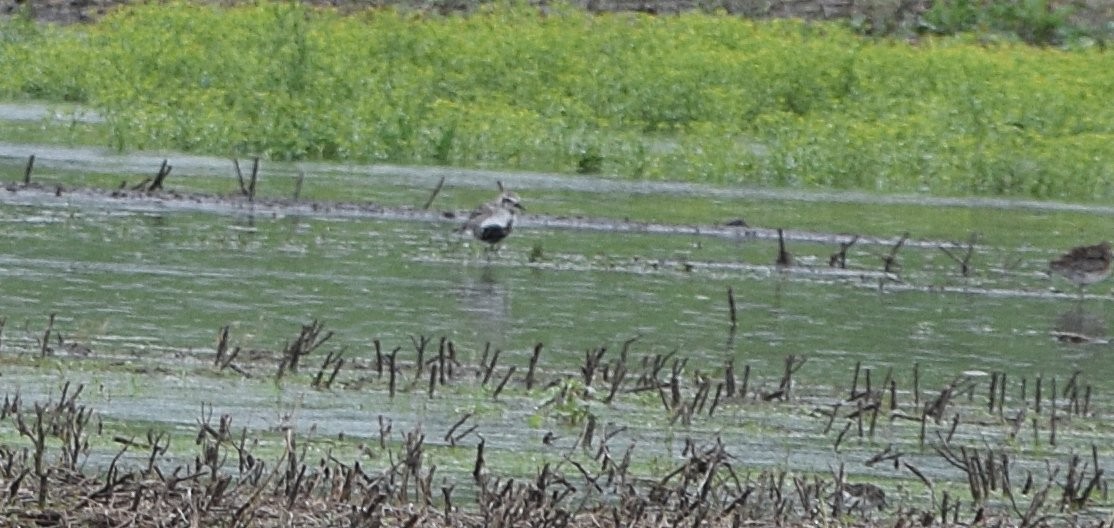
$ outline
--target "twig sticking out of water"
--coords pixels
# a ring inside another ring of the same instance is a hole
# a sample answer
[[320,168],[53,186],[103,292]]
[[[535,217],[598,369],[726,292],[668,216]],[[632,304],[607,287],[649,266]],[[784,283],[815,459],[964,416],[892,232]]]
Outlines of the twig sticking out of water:
[[[972,233],[968,240],[965,251],[961,257],[951,251],[948,247],[942,246],[938,248],[947,255],[960,266],[960,272],[963,277],[969,277],[972,270],[971,268],[970,261],[974,253],[974,245],[978,238],[978,234]],[[961,244],[953,243],[953,249],[960,248]]]
[[535,382],[535,372],[542,348],[543,348],[543,343],[539,342],[535,345],[529,363],[525,381],[526,389],[530,391],[533,387]]
[[152,177],[146,177],[135,185],[131,186],[130,190],[135,191],[146,191],[148,187],[152,181]]
[[[34,405],[34,421],[29,425],[24,417],[25,412],[21,410],[15,413],[16,428],[20,435],[29,439],[33,447],[34,473],[39,478],[38,495],[38,505],[40,509],[45,508],[48,499],[49,475],[49,470],[45,465],[47,433],[50,429],[50,424],[44,422],[48,420],[45,408],[37,402]],[[18,489],[19,484],[22,479],[17,479],[10,490]]]
[[734,294],[732,286],[728,286],[727,293],[728,304],[729,312],[729,320],[731,324],[731,328],[734,329],[737,327],[737,318],[736,303]]
[[484,468],[485,463],[484,456],[485,439],[481,434],[480,440],[477,446],[477,452],[472,475],[474,479],[477,483],[481,483],[485,472]]
[[[481,385],[487,385],[491,378],[495,369],[501,350],[502,349],[496,348],[492,354],[490,362],[486,365],[480,364],[484,371],[481,383]],[[485,350],[484,358],[487,356],[486,349]]]
[[858,399],[860,394],[858,391],[858,383],[860,375],[861,369],[861,359],[860,361],[856,361],[850,394],[848,401],[852,401]]
[[597,424],[597,419],[595,415],[589,412],[585,421],[585,426],[577,442],[577,444],[586,451],[591,449]]
[[433,384],[445,385],[446,381],[446,372],[448,368],[446,361],[446,351],[448,340],[444,335],[439,338],[437,354],[424,362],[425,366],[429,367],[434,374],[429,379],[430,386],[428,391],[431,398],[434,389]]
[[900,269],[900,265],[896,257],[897,253],[903,246],[909,236],[909,232],[905,232],[894,245],[891,249],[888,255],[882,256],[883,264],[883,271],[886,273],[896,273]]
[[1057,415],[1056,394],[1056,379],[1054,376],[1051,381],[1050,400],[1049,408],[1050,408],[1050,445],[1055,446],[1056,444],[1056,435],[1058,419]]
[[717,383],[715,393],[711,404],[709,408],[708,416],[710,417],[714,416],[715,409],[718,407],[724,388],[724,383]]
[[[77,406],[76,401],[85,386],[79,385],[73,393],[69,393],[70,383],[66,382],[63,386],[60,399],[55,405],[48,402],[44,404],[34,403],[34,421],[29,423],[17,399],[12,405],[16,429],[20,436],[28,438],[33,446],[34,475],[38,478],[38,505],[40,509],[45,508],[48,500],[49,479],[54,470],[46,466],[47,438],[53,436],[59,438],[62,444],[62,468],[68,471],[75,471],[82,465],[78,457],[89,450],[86,429],[93,412],[84,406]],[[8,490],[14,495],[23,477],[22,476]],[[5,472],[11,476],[10,466]]]
[[287,368],[292,372],[297,372],[299,362],[301,358],[308,355],[330,339],[334,335],[331,331],[326,333],[322,336],[321,332],[324,328],[324,323],[315,319],[310,324],[301,326],[300,332],[293,342],[287,345],[284,350],[277,377],[280,379]]
[[1091,385],[1086,385],[1085,390],[1084,399],[1082,409],[1080,413],[1081,416],[1090,416],[1090,400],[1091,402],[1092,389]]
[[[329,389],[340,370],[343,366],[345,362],[343,355],[346,349],[342,348],[341,350],[327,354],[322,364],[311,385],[313,388],[319,388]],[[325,372],[332,366],[331,374],[329,374],[328,378],[323,380]]]
[[793,265],[793,259],[790,253],[786,249],[782,227],[777,229],[778,237],[778,242],[779,248],[775,264],[780,267],[788,267]]
[[785,358],[785,364],[782,377],[777,390],[763,396],[763,401],[770,401],[776,399],[784,401],[788,400],[789,394],[792,387],[792,375],[796,372],[807,362],[807,357],[800,357],[791,354]]
[[668,407],[674,413],[680,412],[682,399],[681,390],[681,378],[687,364],[689,358],[674,358],[672,363],[669,381],[670,397]]
[[249,201],[253,201],[256,193],[256,186],[258,178],[259,157],[254,158],[250,180],[248,186],[247,193]]
[[641,361],[641,371],[633,389],[630,389],[630,393],[645,390],[660,390],[659,374],[671,357],[677,353],[676,349],[668,354],[664,355],[655,353],[652,357],[648,356],[644,356]]
[[[1078,416],[1086,416],[1090,414],[1090,402],[1092,394],[1092,388],[1090,384],[1082,386],[1083,396],[1080,395],[1081,386],[1078,379],[1082,372],[1077,370],[1072,375],[1065,387],[1062,394],[1068,398],[1068,406],[1069,414],[1074,414]],[[0,321],[0,329],[2,329],[2,321]]]
[[[1053,470],[1049,471],[1046,482],[1038,492],[1034,494],[1030,501],[1028,509],[1024,512],[1018,525],[1021,528],[1043,525],[1047,517],[1043,512],[1043,506],[1059,472],[1058,467]],[[1030,474],[1022,492],[1026,495],[1032,486],[1032,475]]]
[[440,342],[437,360],[440,367],[439,374],[439,384],[443,386],[454,377],[454,368],[460,366],[457,357],[455,345],[452,341],[442,337]]
[[31,181],[31,177],[36,157],[34,154],[30,155],[27,163],[25,167],[24,173],[23,184],[26,186],[30,185]]
[[1008,467],[1008,455],[1001,453],[1003,463],[997,463],[998,458],[994,450],[988,450],[984,455],[979,449],[973,448],[960,447],[958,452],[954,451],[947,441],[932,445],[933,449],[947,462],[963,472],[967,478],[968,488],[973,502],[979,506],[985,505],[991,492],[998,488],[998,482],[1003,481],[1002,469]]
[[219,366],[223,363],[224,356],[227,350],[229,337],[230,328],[229,324],[221,327],[218,333],[218,339],[214,361],[214,366]]
[[56,313],[51,313],[48,319],[48,323],[40,343],[40,357],[45,357],[54,351],[50,346],[50,337],[55,321]]
[[871,467],[876,464],[883,462],[892,462],[896,470],[899,467],[901,462],[901,457],[904,456],[904,453],[894,450],[892,444],[888,444],[882,451],[874,455],[863,464],[867,467]]
[[745,400],[747,396],[751,368],[749,364],[745,364],[744,367],[743,377],[741,387],[739,391],[739,395],[741,399]]
[[1039,414],[1041,413],[1042,403],[1042,394],[1043,376],[1037,376],[1036,381],[1035,393],[1034,400],[1034,408],[1036,413]]
[[915,362],[913,366],[913,389],[914,405],[918,407],[920,406],[920,398],[919,375],[919,362]]
[[[1103,481],[1103,477],[1106,472],[1103,468],[1098,467],[1098,449],[1093,442],[1091,445],[1091,470],[1093,474],[1086,487],[1081,492],[1078,488],[1086,477],[1086,466],[1080,471],[1074,471],[1079,459],[1077,455],[1072,457],[1072,471],[1076,478],[1070,487],[1065,486],[1064,491],[1073,508],[1080,509],[1086,506],[1087,500],[1091,497],[1091,493],[1100,487],[1106,490],[1106,486]],[[1074,491],[1079,491],[1078,493],[1067,493],[1069,487]]]
[[604,401],[605,404],[611,404],[626,378],[627,370],[628,355],[630,347],[639,337],[635,336],[624,341],[618,360],[613,367],[609,370],[608,376],[610,378],[611,386],[608,394]]
[[859,238],[859,235],[854,235],[849,241],[841,243],[839,251],[833,254],[829,258],[829,267],[844,269],[846,269],[846,259],[849,248],[855,244]]
[[147,192],[151,192],[162,189],[164,180],[168,176],[173,167],[168,164],[168,160],[164,159],[156,175],[151,182],[149,186],[145,189]]
[[497,386],[492,396],[494,400],[498,400],[498,397],[516,370],[516,366],[511,365],[507,372],[503,378]]
[[419,335],[418,337],[411,335],[410,338],[413,345],[416,351],[416,359],[415,363],[416,371],[414,377],[414,382],[417,382],[421,377],[423,373],[424,361],[424,353],[427,346],[432,339],[432,337],[427,337],[423,335]]
[[922,472],[919,469],[908,462],[903,461],[902,465],[917,477],[930,491],[932,504],[932,508],[935,509],[937,505],[937,501],[934,483]]
[[381,379],[383,370],[383,366],[384,356],[382,353],[381,342],[379,339],[374,339],[373,343],[375,351],[375,355],[376,361],[375,366],[378,378]]
[[298,175],[295,181],[295,186],[292,198],[295,202],[299,201],[305,178],[306,174],[303,169],[299,168],[298,171]]
[[445,178],[446,177],[442,176],[437,184],[424,204],[422,208],[424,210],[428,210],[441,190],[445,182]]
[[428,383],[427,394],[428,398],[433,399],[435,391],[437,382],[437,378],[439,367],[436,363],[430,367],[430,375]]
[[996,406],[999,417],[1004,417],[1004,412],[1005,392],[1007,384],[1007,376],[1005,372],[992,373],[991,385],[989,395],[989,412],[993,413]]
[[246,184],[239,163],[238,158],[233,158],[234,167],[236,173],[241,194],[247,197],[250,202],[254,200],[260,157],[254,157],[250,177]]
[[697,389],[690,404],[684,409],[683,424],[689,425],[693,415],[702,413],[710,390],[711,384],[707,377],[697,373]]
[[287,507],[292,506],[300,492],[301,483],[304,477],[306,469],[306,465],[299,462],[305,458],[305,452],[303,447],[303,452],[299,455],[297,447],[297,440],[293,428],[285,430],[284,442],[285,457],[287,461],[283,482],[285,485],[285,494],[287,498]]
[[890,401],[890,410],[892,411],[897,410],[899,406],[897,396],[897,389],[896,380],[891,379],[889,383]]
[[393,399],[395,395],[396,389],[397,359],[398,352],[402,347],[397,347],[388,355],[389,379],[389,398]]
[[961,394],[974,386],[975,382],[972,378],[965,376],[960,376],[944,387],[936,398],[926,404],[923,415],[926,418],[933,418],[935,423],[939,424],[945,413],[947,406],[957,394]]
[[384,417],[383,415],[379,415],[378,418],[379,440],[380,448],[385,450],[387,447],[387,441],[393,429],[393,421],[389,418]]
[[843,489],[846,487],[845,468],[842,463],[838,466],[838,471],[832,469],[833,475],[833,481],[836,487],[835,491],[831,497],[832,517],[837,518],[842,517],[846,511],[845,504],[846,497]]
[[[1092,455],[1090,467],[1082,461],[1078,454],[1073,454],[1068,464],[1068,472],[1065,478],[1061,500],[1061,507],[1067,507],[1077,510],[1084,507],[1094,491],[1100,487],[1104,473],[1103,469],[1099,467],[1097,451],[1097,446],[1092,443]],[[1093,474],[1088,478],[1088,470]]]
[[454,435],[457,429],[461,426],[473,416],[473,412],[469,412],[453,424],[445,435],[444,440],[450,444],[453,448],[459,440],[475,429],[475,425],[467,430],[459,436]]
[[237,365],[233,363],[241,351],[241,347],[237,346],[233,348],[231,352],[228,352],[229,342],[229,325],[225,325],[218,331],[218,339],[214,363],[218,370],[222,370],[229,368],[245,377],[251,377],[249,373]]
[[733,398],[736,393],[736,382],[734,366],[734,358],[728,360],[725,366],[724,379],[724,387],[726,391],[725,397],[729,399]]
[[585,360],[580,370],[582,375],[582,379],[586,387],[592,386],[595,376],[596,371],[600,366],[603,357],[608,349],[605,345],[592,350],[590,349],[585,351]]

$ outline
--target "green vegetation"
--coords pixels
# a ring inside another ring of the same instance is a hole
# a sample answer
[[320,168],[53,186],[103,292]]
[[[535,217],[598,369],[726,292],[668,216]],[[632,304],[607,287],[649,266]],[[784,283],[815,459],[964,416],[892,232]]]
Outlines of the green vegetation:
[[591,15],[571,8],[485,7],[467,15],[441,16],[379,9],[347,17],[294,3],[262,3],[232,9],[186,3],[140,6],[116,12],[93,27],[43,27],[16,19],[0,28],[0,97],[86,102],[107,116],[107,142],[118,149],[168,148],[228,155],[261,155],[274,159],[330,159],[553,171],[731,184],[1096,200],[1114,196],[1110,161],[1114,155],[1114,110],[1106,98],[1114,85],[1114,62],[1102,49],[1050,50],[1013,43],[987,43],[968,36],[923,39],[917,43],[863,38],[841,25],[780,20],[759,22],[697,13],[662,18],[632,14]]
[[1104,33],[1073,25],[1070,20],[1071,8],[1066,6],[1056,6],[1048,0],[993,0],[987,1],[965,0],[938,0],[926,14],[925,22],[929,29],[944,34],[951,34],[982,29],[1008,35],[1014,35],[1028,43],[1037,44],[1050,44],[1066,42],[1073,36],[1096,38],[1102,38]]

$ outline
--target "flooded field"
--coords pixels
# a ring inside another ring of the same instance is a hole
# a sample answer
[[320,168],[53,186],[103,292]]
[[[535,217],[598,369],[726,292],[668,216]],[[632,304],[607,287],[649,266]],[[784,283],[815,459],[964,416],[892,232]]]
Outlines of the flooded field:
[[[0,358],[4,391],[30,402],[56,398],[63,383],[84,384],[83,402],[96,409],[107,435],[167,429],[186,447],[203,407],[263,436],[288,427],[338,452],[358,453],[363,444],[378,442],[386,419],[397,434],[421,426],[443,450],[438,462],[450,478],[466,478],[481,435],[492,467],[508,475],[528,475],[578,445],[590,420],[617,446],[638,445],[638,471],[659,479],[684,455],[687,444],[722,440],[738,471],[784,470],[827,474],[842,463],[855,479],[884,483],[895,504],[923,502],[930,492],[914,474],[896,464],[863,464],[889,446],[940,486],[966,490],[965,474],[927,445],[942,438],[977,449],[1008,448],[1019,471],[1045,471],[1045,461],[1064,462],[1075,452],[1109,466],[1112,453],[1106,419],[1114,390],[1114,365],[1106,358],[1111,284],[1097,283],[1081,295],[1067,280],[1047,276],[1048,261],[1071,246],[1099,241],[1113,211],[1072,205],[743,190],[535,175],[406,168],[267,165],[256,204],[235,196],[236,180],[229,160],[170,154],[119,156],[88,148],[0,144],[0,172],[11,185],[0,193]],[[464,210],[493,196],[495,179],[519,192],[528,210],[511,237],[493,254],[457,231]],[[585,357],[605,346],[604,364],[646,374],[655,357],[666,365],[644,392],[637,385],[606,404],[607,375],[591,384]],[[315,319],[334,335],[303,361],[302,373],[276,379],[282,352]],[[412,371],[421,348],[430,359],[451,342],[462,381],[433,391],[428,370]],[[150,176],[164,157],[175,166],[165,188],[205,195],[112,195],[101,191]],[[846,416],[869,377],[884,415],[864,434],[862,419]],[[230,345],[244,349],[234,371],[213,366],[219,331],[227,325]],[[329,353],[342,353],[347,362],[328,389],[309,383]],[[958,392],[948,411],[924,429],[924,407],[952,383]],[[476,428],[459,453],[440,437],[467,412]],[[383,374],[382,357],[398,347],[400,381],[394,398]],[[784,228],[794,266],[776,267],[777,228]],[[846,269],[829,267],[829,258],[856,234],[862,237],[846,252]],[[30,154],[37,155],[32,188],[17,184]],[[692,407],[687,413],[667,399],[670,383]],[[442,176],[446,184],[428,212],[420,208]],[[739,393],[718,403],[728,377],[743,385]],[[489,383],[479,383],[495,349],[502,351]],[[308,174],[299,200],[289,199],[299,173]],[[975,233],[967,277],[959,266]],[[113,452],[104,439],[95,458],[104,463]],[[0,426],[0,442],[17,442],[15,431]],[[1038,383],[1044,383],[1045,414],[1036,408]],[[524,379],[535,361],[540,381],[533,387]],[[1062,428],[1054,446],[1048,437],[1053,421]],[[734,297],[737,324],[730,324],[729,289]],[[1054,405],[1065,407],[1060,419],[1046,416]],[[630,359],[617,364],[625,345]]]

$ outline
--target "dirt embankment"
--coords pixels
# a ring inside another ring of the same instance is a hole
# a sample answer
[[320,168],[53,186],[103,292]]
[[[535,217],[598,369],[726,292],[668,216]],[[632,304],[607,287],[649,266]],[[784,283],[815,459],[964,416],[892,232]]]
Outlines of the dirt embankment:
[[[790,17],[812,19],[851,19],[866,32],[882,34],[922,27],[922,15],[941,0],[565,0],[593,12],[616,12],[623,11],[665,14],[697,10],[709,12],[721,10],[728,13],[755,18]],[[149,0],[0,0],[0,17],[11,16],[25,9],[36,19],[45,22],[68,24],[94,21],[117,6]],[[1114,22],[1114,3],[1109,0],[1050,0],[1047,5],[1049,13],[1063,9],[1067,16],[1066,23],[1071,28],[1098,36],[1107,35]],[[308,4],[333,7],[349,11],[397,5],[419,10],[443,13],[466,11],[494,0],[299,0]],[[216,4],[231,5],[249,0],[195,0]],[[1037,15],[1019,8],[1017,24],[1024,18]],[[1049,22],[1057,17],[1053,16],[1045,20],[1029,19],[1028,24]],[[545,5],[555,0],[527,0],[534,4]]]
[[[618,12],[622,11],[666,14],[697,10],[709,12],[721,10],[728,13],[755,18],[792,17],[810,19],[849,19],[867,33],[886,34],[923,27],[922,15],[940,0],[565,0],[593,12]],[[35,19],[45,22],[68,24],[94,21],[117,6],[149,0],[0,0],[0,17],[12,16],[26,9]],[[1074,31],[1082,31],[1096,36],[1109,35],[1114,19],[1114,3],[1109,0],[1050,0],[1047,6],[1049,13],[1063,9],[1067,16],[1065,24]],[[466,11],[495,0],[299,0],[308,4],[333,7],[346,11],[351,11],[396,5],[418,10],[445,13]],[[1017,24],[1029,16],[1028,24],[1048,22],[1058,17],[1053,16],[1045,20],[1032,19],[1035,14],[1019,8]],[[249,0],[194,0],[223,5],[231,5]],[[550,4],[555,0],[527,0],[536,5]]]
[[[902,19],[915,16],[931,5],[932,0],[896,0],[881,2],[865,2],[853,0],[571,0],[576,4],[593,12],[616,11],[633,11],[663,14],[694,10],[713,10],[722,9],[730,13],[758,17],[801,17],[815,19],[845,18],[854,16],[875,17],[880,15],[877,11],[885,9],[888,18]],[[118,5],[132,3],[138,0],[0,0],[0,15],[10,15],[27,8],[35,18],[42,21],[61,23],[73,23],[93,21]],[[337,7],[348,11],[401,4],[414,8],[441,12],[464,11],[489,0],[302,0],[311,4]],[[198,0],[224,4],[234,4],[238,0]],[[545,4],[549,0],[530,0],[534,3]]]

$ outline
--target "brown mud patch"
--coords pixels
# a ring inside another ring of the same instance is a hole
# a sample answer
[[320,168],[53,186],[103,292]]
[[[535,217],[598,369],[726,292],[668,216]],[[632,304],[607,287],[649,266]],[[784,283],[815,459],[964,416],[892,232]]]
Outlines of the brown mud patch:
[[[588,0],[575,0],[570,3],[592,12],[617,12],[624,11],[667,14],[689,11],[710,11],[722,10],[728,13],[752,17],[794,17],[814,19],[831,19],[861,16],[878,16],[875,12],[885,9],[891,18],[901,19],[916,16],[930,5],[930,0],[905,0],[898,2],[856,2],[852,0]],[[117,6],[138,3],[136,0],[0,0],[0,14],[12,15],[22,9],[28,9],[31,16],[40,21],[66,24],[93,21]],[[302,0],[307,4],[336,8],[346,12],[392,6],[442,13],[465,12],[489,2],[473,0]],[[210,3],[225,5],[240,3],[235,0],[200,0]],[[546,0],[531,0],[535,5],[551,3]]]
[[[851,20],[860,30],[872,34],[908,33],[925,29],[922,15],[936,4],[935,0],[620,0],[569,0],[570,3],[590,12],[639,12],[664,15],[690,11],[719,12],[753,18],[799,18],[813,20]],[[0,16],[12,16],[24,11],[37,21],[64,24],[93,22],[118,6],[143,2],[148,0],[0,0]],[[471,11],[491,0],[300,0],[307,4],[338,9],[343,12],[392,7],[445,14]],[[1098,34],[1106,34],[1114,19],[1114,4],[1106,0],[1053,0],[1048,2],[1048,12],[1064,8],[1069,25]],[[200,2],[224,5],[244,3],[248,0],[196,0]],[[544,6],[552,0],[527,0],[532,4]]]

